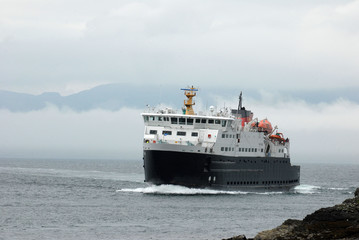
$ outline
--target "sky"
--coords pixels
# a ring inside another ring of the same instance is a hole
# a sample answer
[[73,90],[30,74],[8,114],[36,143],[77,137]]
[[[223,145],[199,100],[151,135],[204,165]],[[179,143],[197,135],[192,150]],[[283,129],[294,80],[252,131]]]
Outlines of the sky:
[[149,82],[164,84],[174,84],[180,81],[188,84],[203,85],[221,85],[229,87],[239,85],[248,88],[313,89],[349,87],[359,87],[359,27],[359,1],[336,0],[302,1],[293,1],[277,0],[273,1],[203,0],[192,1],[186,0],[148,0],[144,1],[132,0],[109,1],[79,0],[1,0],[0,19],[0,89],[25,92],[38,93],[45,91],[58,91],[66,95],[101,84],[118,82],[139,84]]
[[[354,145],[359,129],[354,123],[359,121],[359,103],[348,101],[345,96],[345,89],[359,89],[359,0],[284,1],[196,0],[148,0],[144,1],[134,0],[99,1],[89,0],[0,0],[0,89],[35,94],[46,92],[57,92],[68,95],[100,85],[111,83],[133,84],[137,86],[152,84],[176,89],[188,85],[257,90],[265,97],[247,100],[253,111],[263,117],[270,117],[283,127],[293,140],[292,151],[299,161],[339,161],[357,163],[358,150]],[[0,141],[0,156],[20,157],[25,156],[95,158],[103,156],[107,158],[140,158],[143,128],[139,115],[142,109],[125,108],[118,111],[108,111],[96,109],[83,113],[49,106],[44,110],[27,113],[17,113],[1,110],[0,129],[4,134]],[[320,95],[322,91],[334,91],[343,88],[344,95],[330,102],[309,103],[304,99],[274,100],[276,91],[315,91]],[[233,96],[222,96],[219,92],[215,104],[230,103]]]

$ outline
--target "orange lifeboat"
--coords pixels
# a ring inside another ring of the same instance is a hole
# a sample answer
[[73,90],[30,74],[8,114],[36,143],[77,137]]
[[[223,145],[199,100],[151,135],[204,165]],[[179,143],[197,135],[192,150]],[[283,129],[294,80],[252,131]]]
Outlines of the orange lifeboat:
[[266,119],[259,121],[258,126],[258,131],[266,132],[267,133],[271,133],[273,129],[271,123]]
[[277,133],[268,137],[273,140],[277,140],[281,142],[284,142],[285,140],[282,133]]

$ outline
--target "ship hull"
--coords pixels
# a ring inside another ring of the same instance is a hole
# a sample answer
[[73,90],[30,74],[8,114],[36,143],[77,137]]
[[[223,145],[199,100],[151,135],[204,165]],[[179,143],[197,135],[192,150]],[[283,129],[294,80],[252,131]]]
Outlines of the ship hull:
[[241,189],[252,190],[269,189],[273,190],[278,189],[282,189],[287,190],[300,184],[300,166],[291,166],[289,158],[261,157],[235,157],[202,153],[156,150],[144,150],[144,160],[145,182],[151,183],[156,185],[165,184],[169,184],[180,185],[188,187],[222,189]]

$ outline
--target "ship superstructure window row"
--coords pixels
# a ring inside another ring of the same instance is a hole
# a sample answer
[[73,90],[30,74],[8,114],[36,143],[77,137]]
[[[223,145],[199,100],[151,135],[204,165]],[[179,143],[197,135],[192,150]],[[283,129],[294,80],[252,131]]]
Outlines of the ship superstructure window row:
[[222,134],[222,138],[235,138],[235,135],[233,134]]
[[[241,152],[258,152],[259,151],[258,148],[239,148],[238,151]],[[263,150],[262,148],[261,150]]]
[[232,147],[233,148],[229,147],[221,147],[221,151],[234,151],[234,148]]
[[[162,131],[162,135],[166,136],[167,135],[172,135],[172,131],[164,130]],[[177,136],[186,136],[187,134],[187,132],[183,131],[177,131]],[[153,130],[149,130],[149,134],[152,135],[156,135],[158,131],[151,129]],[[191,136],[194,137],[198,137],[199,133],[197,132],[191,132]]]
[[174,117],[156,116],[144,116],[144,122],[155,122],[153,121],[164,122],[169,121],[172,123],[170,124],[189,125],[193,125],[194,123],[199,124],[212,124],[221,125],[222,127],[226,127],[227,123],[227,120],[214,119],[198,118],[192,119],[194,118],[178,117]]

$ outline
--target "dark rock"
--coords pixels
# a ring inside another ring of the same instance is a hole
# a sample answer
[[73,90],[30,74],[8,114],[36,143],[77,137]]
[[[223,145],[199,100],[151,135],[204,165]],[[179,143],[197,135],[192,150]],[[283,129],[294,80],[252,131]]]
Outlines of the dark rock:
[[[253,240],[290,240],[294,239],[299,240],[309,239],[313,240],[322,239],[359,240],[359,188],[357,188],[355,192],[355,198],[347,199],[341,204],[336,205],[332,207],[324,208],[318,210],[313,213],[308,215],[302,220],[298,220],[288,219],[281,225],[276,228],[258,233]],[[247,239],[245,238],[238,238],[239,239]],[[236,238],[230,238],[235,240]],[[240,237],[245,235],[241,235]]]
[[227,239],[228,240],[249,240],[251,239],[247,239],[245,235],[241,235],[237,236]]

